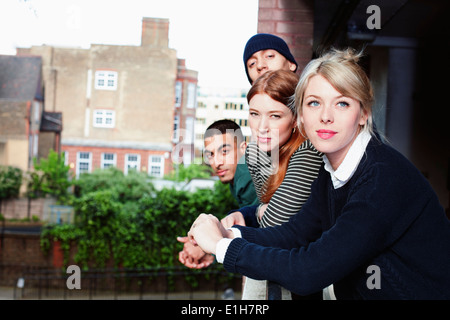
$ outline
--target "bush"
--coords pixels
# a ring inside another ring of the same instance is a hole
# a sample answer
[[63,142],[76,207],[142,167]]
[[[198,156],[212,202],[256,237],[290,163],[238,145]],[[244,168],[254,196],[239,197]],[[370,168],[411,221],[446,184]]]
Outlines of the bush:
[[211,177],[213,170],[208,166],[203,164],[201,165],[195,165],[185,166],[182,164],[176,167],[171,173],[165,176],[165,179],[169,180],[178,181],[184,181],[189,180],[193,178],[207,178]]
[[20,192],[20,188],[22,183],[22,170],[11,166],[0,166],[0,201],[3,199],[8,199],[18,197]]
[[49,194],[55,196],[60,203],[64,203],[68,202],[70,197],[69,192],[69,188],[71,185],[70,178],[70,167],[64,164],[64,157],[53,150],[49,151],[48,159],[40,159],[39,164],[36,158],[33,159],[35,172],[29,172],[28,195],[31,198],[35,198]]
[[167,267],[178,265],[178,254],[183,245],[176,240],[176,236],[182,236],[186,234],[195,218],[202,212],[212,213],[221,218],[230,210],[237,207],[237,204],[229,191],[228,185],[224,185],[218,181],[213,189],[201,189],[195,192],[181,191],[170,189],[155,190],[147,175],[134,172],[124,176],[122,172],[116,169],[109,169],[82,176],[76,183],[76,198],[73,203],[76,214],[75,224],[50,226],[43,229],[41,243],[43,250],[49,250],[51,240],[61,240],[67,263],[70,245],[76,243],[77,250],[74,257],[75,262],[86,268],[104,267],[112,260],[115,267],[121,266],[128,268]]

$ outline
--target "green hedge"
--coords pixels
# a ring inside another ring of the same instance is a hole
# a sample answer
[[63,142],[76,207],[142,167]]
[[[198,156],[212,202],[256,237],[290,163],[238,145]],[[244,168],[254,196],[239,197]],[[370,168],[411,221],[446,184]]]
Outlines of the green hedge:
[[211,213],[221,218],[231,209],[237,208],[237,204],[229,191],[229,186],[216,181],[214,189],[201,189],[195,192],[180,191],[173,189],[163,189],[157,192],[146,174],[131,172],[126,176],[116,169],[110,169],[83,176],[75,182],[76,197],[73,203],[75,211],[75,224],[45,226],[41,236],[41,246],[44,251],[48,251],[52,241],[59,240],[65,253],[65,263],[68,263],[70,247],[76,243],[76,251],[73,258],[83,269],[104,267],[113,260],[114,267],[135,268],[179,266],[178,253],[182,248],[182,244],[177,241],[175,237],[185,235],[196,217],[202,212]]

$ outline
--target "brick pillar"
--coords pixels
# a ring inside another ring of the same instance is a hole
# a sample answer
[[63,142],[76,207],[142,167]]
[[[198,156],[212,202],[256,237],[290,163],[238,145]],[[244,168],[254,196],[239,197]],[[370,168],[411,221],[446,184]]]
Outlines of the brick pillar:
[[60,268],[64,266],[64,255],[63,251],[61,247],[61,242],[59,241],[54,241],[53,244],[53,266],[56,268]]
[[288,45],[298,64],[298,73],[300,73],[312,57],[313,38],[314,0],[259,0],[259,8],[257,33],[268,33],[276,35],[284,39]]

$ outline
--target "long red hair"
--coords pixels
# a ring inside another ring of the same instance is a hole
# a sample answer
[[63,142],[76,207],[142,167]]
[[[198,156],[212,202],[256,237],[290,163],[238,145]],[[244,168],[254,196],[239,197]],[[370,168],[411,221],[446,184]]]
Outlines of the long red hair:
[[[293,98],[299,78],[296,74],[290,71],[280,70],[275,71],[269,71],[265,73],[255,81],[247,95],[247,99],[248,103],[256,94],[266,94],[274,100],[283,104],[293,112],[294,116],[296,116],[296,114],[293,103]],[[295,127],[289,139],[279,150],[279,156],[278,169],[275,174],[272,174],[265,183],[264,193],[261,199],[264,203],[268,203],[275,192],[281,184],[285,176],[291,156],[300,146],[306,139],[304,135],[300,133],[298,127]]]

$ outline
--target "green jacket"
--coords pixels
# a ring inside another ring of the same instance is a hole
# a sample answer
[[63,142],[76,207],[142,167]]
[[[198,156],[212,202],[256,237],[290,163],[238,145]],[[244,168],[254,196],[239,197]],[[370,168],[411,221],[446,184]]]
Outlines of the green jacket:
[[231,193],[238,203],[240,207],[253,205],[257,205],[259,203],[250,173],[247,166],[245,162],[245,156],[242,156],[239,161],[236,170],[234,178],[233,183],[230,183],[230,189]]

